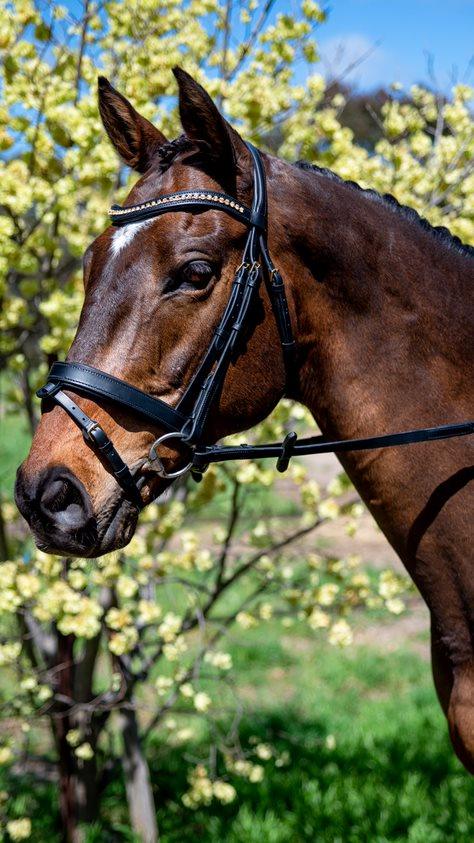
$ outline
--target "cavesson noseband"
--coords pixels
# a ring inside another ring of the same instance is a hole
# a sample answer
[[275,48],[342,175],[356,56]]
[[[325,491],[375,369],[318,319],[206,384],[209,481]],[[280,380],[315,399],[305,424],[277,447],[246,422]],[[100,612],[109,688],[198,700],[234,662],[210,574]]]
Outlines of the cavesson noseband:
[[[110,401],[154,423],[166,431],[152,445],[145,467],[168,479],[174,479],[190,470],[197,481],[210,463],[251,458],[276,458],[278,471],[285,471],[293,455],[373,449],[473,434],[474,421],[420,429],[362,439],[329,441],[323,435],[297,441],[296,433],[290,432],[282,443],[252,446],[245,444],[236,447],[203,444],[203,439],[210,406],[219,399],[229,366],[239,353],[249,314],[256,300],[263,278],[269,295],[281,342],[288,387],[294,377],[296,344],[293,335],[283,279],[270,258],[267,243],[267,205],[265,177],[260,152],[247,142],[253,161],[253,200],[251,210],[230,195],[206,189],[179,191],[130,207],[112,206],[109,213],[113,226],[121,226],[154,218],[164,213],[216,209],[226,212],[246,225],[248,233],[241,263],[236,272],[227,305],[209,346],[183,395],[175,407],[91,366],[72,362],[56,362],[51,368],[47,382],[37,393],[39,397],[62,407],[82,431],[85,440],[107,466],[129,498],[139,509],[144,506],[140,490],[146,478],[138,475],[144,464],[132,473],[99,424],[85,414],[75,402],[65,394],[64,389],[89,398]],[[190,459],[187,465],[171,474],[166,471],[158,454],[161,443],[174,439],[189,448]]]

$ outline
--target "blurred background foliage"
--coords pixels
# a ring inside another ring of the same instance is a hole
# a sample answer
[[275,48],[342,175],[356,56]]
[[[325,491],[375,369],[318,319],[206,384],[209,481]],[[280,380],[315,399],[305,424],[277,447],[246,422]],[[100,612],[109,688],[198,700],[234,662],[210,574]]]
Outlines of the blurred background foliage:
[[[149,507],[129,548],[97,560],[62,560],[36,551],[12,504],[13,471],[27,450],[39,414],[34,394],[53,360],[64,357],[74,334],[82,301],[81,255],[107,223],[106,207],[127,195],[133,177],[120,165],[100,125],[95,94],[97,74],[103,73],[171,138],[179,133],[173,65],[180,64],[203,83],[244,137],[287,160],[307,159],[407,204],[469,243],[474,243],[471,90],[459,84],[449,97],[417,86],[357,94],[340,79],[325,80],[318,70],[317,34],[327,14],[314,0],[304,0],[293,12],[271,17],[273,3],[164,0],[68,3],[0,0],[2,64],[0,82],[0,227],[2,494],[0,529],[0,718],[0,836],[14,840],[158,840],[157,815],[163,840],[256,841],[469,840],[474,831],[468,805],[473,788],[451,754],[424,661],[412,647],[386,659],[360,648],[338,652],[353,643],[354,629],[404,612],[404,600],[415,600],[399,572],[355,555],[363,508],[343,473],[319,484],[302,464],[295,463],[283,482],[269,465],[250,464],[209,470],[200,486],[180,483],[164,501]],[[285,402],[251,435],[256,442],[280,437],[291,428],[303,430],[313,425],[303,408]],[[336,552],[320,531],[333,522],[346,540],[343,552]]]

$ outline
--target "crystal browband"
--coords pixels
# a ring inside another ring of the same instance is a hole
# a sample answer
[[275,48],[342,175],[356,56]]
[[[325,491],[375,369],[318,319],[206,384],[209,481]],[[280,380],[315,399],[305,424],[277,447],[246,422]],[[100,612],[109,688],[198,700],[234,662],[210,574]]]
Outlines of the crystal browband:
[[193,210],[208,210],[212,208],[223,210],[248,225],[254,225],[263,229],[263,222],[258,215],[254,214],[251,209],[241,204],[234,198],[225,193],[202,191],[181,191],[166,195],[135,205],[124,207],[114,204],[109,211],[109,216],[113,224],[118,226],[149,219],[171,210],[182,211],[184,207]]

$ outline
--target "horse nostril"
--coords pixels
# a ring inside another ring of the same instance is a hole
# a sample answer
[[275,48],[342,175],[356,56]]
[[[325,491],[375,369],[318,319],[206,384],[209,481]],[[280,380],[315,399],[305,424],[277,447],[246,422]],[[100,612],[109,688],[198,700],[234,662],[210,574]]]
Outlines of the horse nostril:
[[69,529],[78,529],[84,527],[92,516],[92,510],[89,497],[82,485],[73,475],[63,471],[59,474],[53,471],[53,475],[44,478],[38,498],[38,502],[40,514],[58,526]]

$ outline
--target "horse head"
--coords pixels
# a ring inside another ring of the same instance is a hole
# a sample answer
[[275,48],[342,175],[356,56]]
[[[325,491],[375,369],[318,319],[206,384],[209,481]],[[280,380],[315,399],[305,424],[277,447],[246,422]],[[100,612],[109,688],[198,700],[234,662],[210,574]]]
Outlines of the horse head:
[[[87,249],[84,256],[84,302],[77,331],[67,361],[94,367],[176,407],[203,357],[226,307],[248,229],[239,220],[212,207],[172,213],[120,227],[112,223]],[[138,511],[100,459],[84,441],[79,429],[60,407],[46,404],[27,459],[19,469],[16,488],[17,505],[33,530],[38,546],[52,552],[96,556],[126,544],[134,533]],[[99,109],[107,134],[123,161],[141,175],[125,201],[125,207],[140,206],[155,198],[181,191],[224,191],[247,205],[253,201],[252,160],[247,145],[219,112],[207,93],[184,70],[176,69],[183,134],[171,142],[103,78],[99,79]],[[284,392],[284,366],[268,295],[261,293],[252,308],[244,342],[229,367],[223,387],[206,423],[206,441],[211,442],[227,434],[247,429],[269,414]],[[156,498],[170,482],[147,469],[146,454],[163,429],[113,402],[73,396],[83,412],[98,422],[136,476],[141,475],[141,495],[144,503]],[[168,474],[187,462],[186,450],[170,439],[159,451]]]

